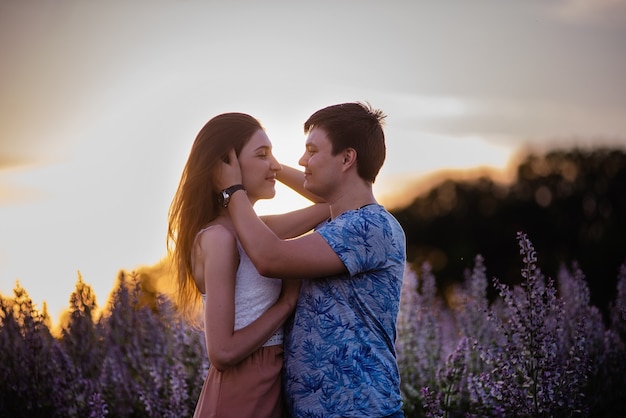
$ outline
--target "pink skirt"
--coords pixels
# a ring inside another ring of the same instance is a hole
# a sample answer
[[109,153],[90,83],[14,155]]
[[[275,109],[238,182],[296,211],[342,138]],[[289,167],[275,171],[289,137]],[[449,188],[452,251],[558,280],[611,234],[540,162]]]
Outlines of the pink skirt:
[[248,417],[261,418],[281,418],[285,416],[281,386],[281,374],[283,362],[283,345],[275,345],[262,347],[237,365],[222,372],[210,366],[194,414],[194,418],[244,418]]

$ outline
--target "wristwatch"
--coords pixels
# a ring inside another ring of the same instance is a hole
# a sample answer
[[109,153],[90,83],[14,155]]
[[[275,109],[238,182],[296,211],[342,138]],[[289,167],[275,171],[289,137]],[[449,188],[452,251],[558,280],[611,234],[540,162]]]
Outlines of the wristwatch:
[[237,191],[240,190],[245,190],[244,186],[241,184],[237,184],[232,186],[231,186],[221,191],[218,195],[218,200],[221,205],[225,208],[227,208],[230,201],[231,196]]

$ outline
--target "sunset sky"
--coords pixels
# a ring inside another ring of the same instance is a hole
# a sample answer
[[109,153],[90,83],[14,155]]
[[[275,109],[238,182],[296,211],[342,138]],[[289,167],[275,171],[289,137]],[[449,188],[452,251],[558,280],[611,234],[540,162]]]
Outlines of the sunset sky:
[[[374,190],[385,204],[406,185],[442,169],[464,169],[487,165],[503,171],[516,151],[530,147],[626,145],[626,0],[323,1],[214,1],[210,0],[26,1],[0,0],[0,293],[9,297],[18,279],[40,309],[45,299],[54,322],[67,306],[79,272],[95,290],[99,306],[103,307],[119,270],[157,263],[165,254],[167,211],[195,135],[205,122],[214,115],[230,111],[248,112],[264,123],[280,162],[295,166],[304,148],[303,122],[315,109],[345,101],[366,101],[388,113],[386,129],[388,157]],[[275,200],[257,205],[259,212],[281,212],[303,204],[281,188]]]

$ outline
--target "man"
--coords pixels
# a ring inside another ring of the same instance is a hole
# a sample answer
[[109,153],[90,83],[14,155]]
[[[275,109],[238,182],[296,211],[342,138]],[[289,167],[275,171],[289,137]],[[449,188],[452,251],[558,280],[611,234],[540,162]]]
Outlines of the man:
[[[304,167],[304,188],[329,203],[330,219],[318,227],[315,232],[290,240],[281,240],[257,217],[243,191],[229,193],[227,206],[242,245],[261,274],[265,276],[286,279],[303,279],[291,331],[285,342],[284,385],[289,408],[293,417],[338,417],[403,417],[399,374],[394,347],[401,286],[406,258],[405,235],[397,220],[377,202],[373,194],[372,186],[385,158],[386,149],[382,126],[385,116],[381,111],[361,103],[345,103],[327,107],[316,112],[305,122],[306,150],[298,163]],[[231,152],[229,164],[224,163],[217,180],[219,186],[224,189],[241,183],[241,177],[235,155]]]

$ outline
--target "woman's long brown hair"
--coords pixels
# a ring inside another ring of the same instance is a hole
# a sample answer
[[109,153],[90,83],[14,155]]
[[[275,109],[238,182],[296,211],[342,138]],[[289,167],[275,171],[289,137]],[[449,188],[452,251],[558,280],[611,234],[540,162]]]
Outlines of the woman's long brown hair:
[[213,174],[219,163],[227,158],[229,150],[234,148],[237,155],[255,132],[263,128],[259,121],[249,115],[241,113],[226,113],[217,116],[208,121],[199,132],[193,144],[176,192],[173,198],[168,215],[167,248],[173,275],[176,279],[176,302],[178,310],[185,319],[195,326],[199,325],[199,314],[201,310],[201,295],[194,281],[192,269],[192,253],[195,238],[200,229],[219,216],[220,208],[213,182]]

